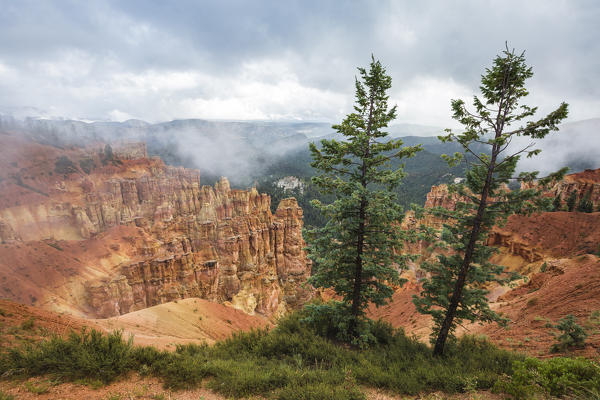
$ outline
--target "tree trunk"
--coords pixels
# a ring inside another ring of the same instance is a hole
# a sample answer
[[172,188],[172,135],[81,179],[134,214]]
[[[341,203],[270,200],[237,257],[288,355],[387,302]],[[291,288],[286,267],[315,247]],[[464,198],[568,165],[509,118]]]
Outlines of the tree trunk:
[[360,203],[359,220],[360,218],[357,241],[357,253],[355,263],[355,270],[352,305],[351,309],[352,317],[350,329],[352,336],[356,336],[357,332],[356,333],[357,324],[360,313],[360,296],[362,288],[362,258],[364,242],[365,226],[365,216],[366,202],[364,198]]
[[445,318],[441,326],[434,348],[433,354],[436,356],[441,356],[444,350],[446,341],[450,331],[462,295],[462,291],[468,274],[475,247],[480,231],[483,218],[487,204],[488,196],[494,172],[496,160],[498,153],[498,146],[494,144],[492,152],[492,156],[489,164],[486,178],[476,216],[474,220],[468,244],[466,248],[464,257],[446,314]]
[[[367,200],[363,194],[359,208],[359,225],[357,235],[357,250],[355,262],[355,269],[353,290],[351,312],[352,316],[349,327],[351,335],[356,337],[357,333],[356,329],[361,310],[362,271],[362,256],[364,248],[364,239],[366,223],[366,216]],[[374,100],[371,95],[369,107],[369,113],[366,132],[368,137],[365,150],[363,156],[361,171],[361,185],[365,190],[367,186],[366,173],[367,175],[367,167],[366,160],[370,154],[370,141],[373,113]]]

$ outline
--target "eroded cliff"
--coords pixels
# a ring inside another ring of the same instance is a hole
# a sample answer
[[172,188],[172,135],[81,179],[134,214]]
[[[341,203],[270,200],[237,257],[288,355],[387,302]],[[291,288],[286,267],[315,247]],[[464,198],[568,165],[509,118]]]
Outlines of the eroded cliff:
[[201,185],[199,171],[165,166],[159,159],[147,159],[144,146],[133,144],[122,144],[109,149],[100,144],[90,149],[57,149],[11,135],[3,135],[2,139],[14,153],[5,159],[0,184],[0,237],[5,258],[0,263],[0,285],[5,297],[54,309],[64,309],[89,316],[110,317],[179,299],[197,297],[231,305],[251,314],[256,312],[269,316],[280,314],[306,301],[312,292],[303,286],[309,271],[302,238],[302,211],[293,198],[282,200],[275,214],[271,213],[269,197],[254,190],[233,190],[225,177],[213,187]]

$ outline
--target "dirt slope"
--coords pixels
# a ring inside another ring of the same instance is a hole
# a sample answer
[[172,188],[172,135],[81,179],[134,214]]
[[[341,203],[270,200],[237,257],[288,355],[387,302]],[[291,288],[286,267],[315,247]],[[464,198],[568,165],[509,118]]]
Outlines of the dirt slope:
[[85,319],[50,311],[5,300],[0,300],[0,347],[8,347],[32,341],[40,340],[53,334],[64,336],[69,334],[72,330],[79,331],[85,327],[107,331],[123,330],[124,336],[134,335],[134,345],[152,345],[158,348],[174,350],[176,344],[191,343],[213,343],[226,338],[236,332],[267,327],[272,325],[265,317],[257,315],[252,316],[234,308],[200,299],[190,298],[181,301],[166,303],[121,316],[107,319]]
[[[509,270],[518,272],[525,277],[516,288],[504,287],[491,287],[489,297],[492,308],[508,316],[512,321],[506,329],[493,325],[482,326],[470,324],[460,329],[459,333],[483,334],[502,347],[513,349],[537,356],[547,356],[551,345],[555,342],[554,329],[545,326],[550,322],[554,323],[569,314],[575,315],[579,324],[587,328],[589,335],[587,348],[575,352],[589,357],[600,357],[600,230],[600,213],[553,212],[523,216],[512,216],[505,226],[496,229],[491,241],[501,251],[492,258],[495,263],[506,266]],[[420,290],[417,282],[410,282],[395,293],[391,303],[383,307],[369,309],[371,317],[385,319],[395,326],[404,328],[408,334],[413,334],[425,341],[429,338],[432,318],[417,313],[411,298]]]
[[125,335],[134,335],[134,343],[141,345],[151,345],[159,348],[173,349],[176,344],[191,343],[205,343],[210,344],[228,337],[233,333],[272,326],[266,317],[258,315],[251,316],[239,310],[216,303],[196,298],[190,298],[174,302],[166,303],[120,316],[107,319],[91,320],[104,329],[108,331],[119,329],[123,330]]

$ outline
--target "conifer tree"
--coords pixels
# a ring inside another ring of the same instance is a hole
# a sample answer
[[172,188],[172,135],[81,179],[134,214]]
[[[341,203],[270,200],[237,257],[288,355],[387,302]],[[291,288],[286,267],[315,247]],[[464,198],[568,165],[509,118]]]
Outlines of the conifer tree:
[[573,190],[568,197],[566,202],[567,206],[567,210],[570,212],[574,211],[577,201],[577,192],[574,190]]
[[404,175],[402,167],[393,171],[388,165],[391,159],[411,157],[420,150],[420,146],[402,147],[402,140],[390,140],[384,130],[396,116],[396,106],[389,108],[387,91],[391,88],[391,77],[387,75],[384,67],[372,57],[369,69],[359,68],[360,80],[355,78],[356,99],[353,112],[333,128],[343,135],[343,140],[321,140],[321,149],[314,144],[309,145],[313,160],[311,165],[321,173],[311,179],[323,193],[335,195],[335,199],[331,204],[313,203],[327,219],[326,226],[308,232],[308,254],[314,265],[314,273],[310,280],[311,284],[318,288],[332,288],[342,301],[338,303],[310,306],[309,310],[316,319],[319,313],[334,313],[338,338],[359,343],[368,341],[364,336],[365,309],[369,303],[384,305],[394,292],[390,285],[399,283],[398,269],[404,268],[406,257],[400,253],[405,234],[399,227],[403,214],[402,207],[397,204],[395,195],[392,190],[399,184]]
[[561,197],[561,193],[559,191],[555,197],[552,204],[552,211],[561,211],[562,205]]
[[589,190],[581,199],[576,210],[580,212],[591,213],[593,212],[593,203],[591,200],[591,196]]
[[[531,120],[538,108],[519,104],[528,93],[524,82],[533,75],[532,69],[525,64],[524,53],[516,54],[507,47],[503,54],[496,57],[491,68],[487,69],[481,80],[481,97],[475,96],[473,100],[474,111],[470,111],[463,100],[452,100],[453,117],[463,125],[464,131],[456,133],[446,129],[447,135],[438,137],[444,142],[458,142],[465,152],[444,157],[452,165],[468,159],[465,182],[450,186],[451,192],[457,193],[459,200],[454,211],[436,207],[431,212],[444,221],[443,229],[434,243],[443,249],[436,261],[422,264],[429,277],[422,281],[423,292],[413,299],[418,311],[434,316],[434,329],[432,335],[435,355],[442,355],[448,337],[452,336],[457,324],[464,320],[482,322],[506,322],[504,318],[489,307],[486,286],[493,282],[505,284],[517,277],[506,274],[502,266],[492,264],[489,260],[496,248],[487,245],[488,234],[493,224],[502,223],[512,213],[528,213],[540,209],[551,209],[551,200],[540,195],[551,181],[564,175],[566,168],[541,180],[533,188],[511,191],[505,186],[511,178],[529,182],[537,178],[537,172],[523,173],[513,177],[520,155],[535,156],[540,152],[533,143],[516,150],[508,147],[515,136],[525,136],[531,139],[542,139],[549,133],[558,129],[557,124],[567,116],[567,104],[563,103],[555,110],[542,119]],[[483,145],[489,147],[489,152],[479,154],[472,148]]]

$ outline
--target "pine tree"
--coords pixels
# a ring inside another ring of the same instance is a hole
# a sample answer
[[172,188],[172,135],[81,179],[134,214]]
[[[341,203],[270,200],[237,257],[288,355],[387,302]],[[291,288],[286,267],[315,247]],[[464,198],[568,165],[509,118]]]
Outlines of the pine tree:
[[591,196],[589,190],[581,199],[576,210],[580,212],[591,213],[593,212],[593,203],[591,200]]
[[360,79],[355,79],[356,97],[354,112],[333,128],[344,136],[344,140],[322,140],[320,149],[314,143],[310,145],[313,161],[311,165],[321,173],[311,179],[323,193],[335,195],[335,199],[331,204],[313,203],[327,219],[326,226],[308,232],[308,252],[314,267],[310,283],[318,288],[332,288],[343,301],[323,306],[315,305],[308,307],[313,318],[319,318],[318,313],[334,313],[337,338],[357,343],[366,342],[364,328],[366,320],[364,311],[370,302],[379,305],[385,304],[394,292],[390,285],[399,283],[398,269],[404,268],[406,256],[399,254],[406,234],[399,227],[403,214],[402,207],[397,204],[395,195],[392,190],[399,184],[404,175],[403,169],[392,170],[386,167],[391,159],[410,157],[420,150],[420,146],[401,148],[402,140],[389,140],[384,129],[396,116],[396,107],[389,108],[387,91],[391,86],[391,80],[381,63],[372,59],[369,70],[358,68]]
[[577,200],[577,192],[574,190],[573,190],[568,197],[566,202],[567,206],[567,210],[570,212],[574,211],[575,209],[576,204]]
[[[464,320],[486,323],[494,321],[505,322],[505,318],[489,308],[486,286],[492,283],[506,284],[516,277],[505,273],[502,266],[492,264],[489,260],[495,249],[486,245],[489,231],[497,223],[502,223],[512,213],[528,213],[541,208],[550,209],[552,201],[540,195],[550,182],[564,175],[566,168],[539,181],[539,185],[529,189],[510,191],[506,185],[513,177],[519,157],[524,154],[530,157],[537,155],[540,151],[532,148],[533,143],[509,154],[505,154],[514,136],[526,136],[532,139],[542,139],[550,132],[558,129],[557,124],[567,116],[567,104],[563,103],[554,111],[538,121],[530,121],[538,108],[518,104],[528,93],[524,82],[533,75],[532,69],[525,64],[524,53],[518,54],[507,49],[502,54],[496,57],[491,68],[487,69],[481,81],[482,98],[475,96],[473,101],[474,111],[469,111],[463,100],[452,100],[453,117],[463,125],[464,131],[458,134],[446,129],[447,135],[439,137],[444,142],[458,142],[465,152],[445,157],[450,164],[454,165],[464,159],[468,161],[465,183],[451,185],[450,190],[458,194],[460,199],[453,211],[441,208],[432,209],[432,213],[446,222],[435,244],[444,249],[435,262],[423,263],[422,268],[430,274],[422,282],[422,293],[412,299],[419,311],[433,316],[435,326],[432,335],[435,356],[443,354],[447,338],[452,336],[457,324]],[[537,172],[519,174],[517,180],[530,182],[537,178]],[[489,147],[489,152],[477,154],[473,149],[474,145]]]
[[561,195],[559,192],[555,197],[553,201],[553,206],[552,211],[561,211],[562,206]]

